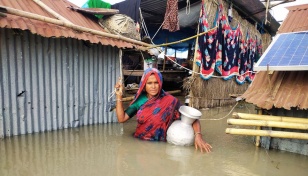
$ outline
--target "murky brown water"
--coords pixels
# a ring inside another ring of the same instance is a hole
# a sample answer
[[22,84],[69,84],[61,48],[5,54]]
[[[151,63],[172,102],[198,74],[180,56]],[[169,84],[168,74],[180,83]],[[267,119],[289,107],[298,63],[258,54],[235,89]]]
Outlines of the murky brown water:
[[[189,147],[184,147],[176,146],[163,142],[151,142],[138,140],[132,137],[137,122],[133,119],[124,124],[114,123],[83,127],[39,134],[17,136],[0,140],[0,176],[41,176],[45,175],[50,176],[70,176],[123,175],[128,176],[149,175],[189,175],[193,176],[206,175],[214,176],[218,175],[251,176],[255,175],[282,176],[308,176],[308,157],[302,155],[286,152],[255,147],[252,137],[231,135],[225,134],[225,130],[228,126],[226,121],[231,115],[224,118],[233,107],[224,107],[207,110],[203,110],[202,122],[202,133],[205,134],[205,139],[214,147],[211,153],[201,153],[195,150],[193,146]],[[233,111],[253,113],[254,109],[253,106],[245,106],[240,108],[239,104]],[[208,120],[214,118],[223,118],[222,120]]]

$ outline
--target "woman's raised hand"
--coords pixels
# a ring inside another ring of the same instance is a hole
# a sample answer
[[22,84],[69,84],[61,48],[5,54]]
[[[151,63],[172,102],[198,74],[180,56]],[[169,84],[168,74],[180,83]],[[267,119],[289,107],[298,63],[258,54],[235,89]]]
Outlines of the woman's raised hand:
[[122,81],[121,77],[119,77],[118,81],[115,85],[115,93],[118,95],[122,95],[123,90]]

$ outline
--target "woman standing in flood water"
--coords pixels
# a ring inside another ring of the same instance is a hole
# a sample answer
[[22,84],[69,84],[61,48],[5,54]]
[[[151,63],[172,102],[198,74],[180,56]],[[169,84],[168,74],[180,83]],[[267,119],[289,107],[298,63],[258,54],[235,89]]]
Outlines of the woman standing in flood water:
[[[168,128],[174,120],[178,120],[180,117],[179,108],[181,104],[179,100],[162,89],[162,84],[163,82],[162,75],[157,69],[153,68],[148,68],[144,73],[141,79],[138,90],[133,101],[132,101],[129,106],[125,111],[122,102],[122,95],[121,93],[123,88],[121,83],[117,83],[115,86],[116,90],[116,110],[118,121],[121,123],[125,122],[131,118],[136,114],[137,122],[138,122],[134,137],[144,140],[155,141],[166,141],[166,136]],[[195,133],[195,139],[194,143],[196,149],[200,149],[201,151],[210,152],[212,147],[202,138],[200,121],[196,120],[192,125]]]

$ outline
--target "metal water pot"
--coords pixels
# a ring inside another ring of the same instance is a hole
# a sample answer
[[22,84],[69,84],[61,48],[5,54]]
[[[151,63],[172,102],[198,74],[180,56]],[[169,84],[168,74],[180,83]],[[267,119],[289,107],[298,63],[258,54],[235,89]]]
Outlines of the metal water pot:
[[192,127],[193,122],[197,119],[199,119],[202,115],[202,113],[198,110],[194,108],[187,106],[182,106],[178,109],[181,114],[181,120],[177,120],[173,122],[170,126],[167,131],[167,142],[168,142],[175,145],[185,146],[189,146],[194,144],[194,131]]

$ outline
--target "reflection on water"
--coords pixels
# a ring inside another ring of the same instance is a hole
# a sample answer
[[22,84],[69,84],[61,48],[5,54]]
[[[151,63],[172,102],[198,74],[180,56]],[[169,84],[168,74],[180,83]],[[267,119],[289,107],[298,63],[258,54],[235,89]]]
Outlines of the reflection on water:
[[[201,119],[202,129],[205,138],[213,147],[213,151],[208,154],[203,154],[195,150],[193,146],[188,147],[176,146],[163,142],[151,142],[138,140],[132,137],[137,122],[133,119],[124,124],[114,123],[83,127],[39,134],[17,136],[0,140],[0,176],[17,176],[22,175],[26,176],[43,175],[72,176],[99,175],[195,175],[234,175],[239,176],[243,175],[247,176],[264,175],[294,175],[301,176],[308,175],[308,157],[287,152],[272,150],[266,150],[262,148],[255,147],[252,137],[248,136],[237,136],[225,134],[225,130],[228,126],[226,120],[231,117],[231,114],[221,120],[212,120],[226,116],[233,107],[224,107],[207,110],[202,110],[203,115]],[[244,106],[237,105],[234,111],[239,112],[255,113],[253,106],[244,105]]]

